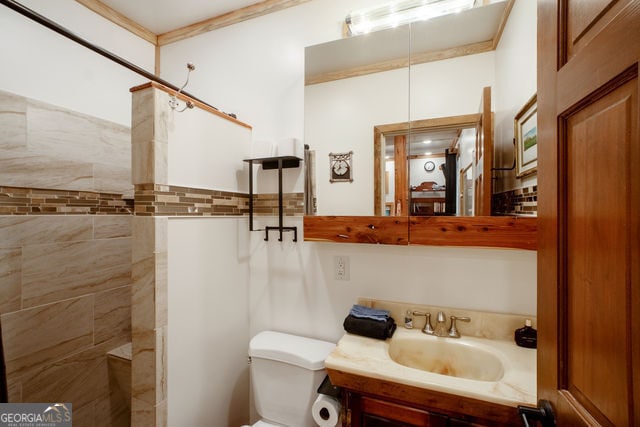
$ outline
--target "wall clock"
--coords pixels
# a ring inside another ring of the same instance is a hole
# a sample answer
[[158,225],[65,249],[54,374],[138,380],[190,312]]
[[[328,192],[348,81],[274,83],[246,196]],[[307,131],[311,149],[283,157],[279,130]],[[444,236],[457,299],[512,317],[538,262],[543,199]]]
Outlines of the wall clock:
[[353,182],[352,159],[353,151],[346,153],[329,153],[330,163],[330,182]]
[[435,163],[431,161],[427,161],[426,163],[425,161],[424,167],[425,171],[430,172],[434,171],[435,169]]

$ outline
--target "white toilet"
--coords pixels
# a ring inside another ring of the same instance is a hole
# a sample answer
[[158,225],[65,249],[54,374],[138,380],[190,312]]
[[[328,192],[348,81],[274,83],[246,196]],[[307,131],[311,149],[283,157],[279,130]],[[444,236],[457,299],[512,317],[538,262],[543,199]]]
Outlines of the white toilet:
[[326,375],[324,360],[335,347],[333,343],[272,331],[265,331],[258,334],[250,340],[249,353],[251,360],[251,379],[255,406],[262,419],[252,426],[257,427],[285,426],[290,427],[315,427],[311,412],[311,408],[317,396],[317,389]]

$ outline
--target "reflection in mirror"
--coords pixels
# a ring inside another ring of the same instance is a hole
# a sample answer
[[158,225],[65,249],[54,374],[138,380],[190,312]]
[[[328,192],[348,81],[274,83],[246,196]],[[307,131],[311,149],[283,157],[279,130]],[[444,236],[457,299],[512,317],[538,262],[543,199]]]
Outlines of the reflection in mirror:
[[[463,171],[468,171],[472,181],[476,170],[475,155],[477,124],[480,118],[479,114],[472,115],[446,117],[387,125],[376,126],[374,130],[375,138],[374,147],[376,172],[374,176],[374,203],[376,215],[393,216],[428,216],[437,215],[460,216],[473,215],[473,209],[464,209],[462,190],[464,186]],[[473,203],[473,184],[466,197],[465,203]]]
[[[482,89],[495,83],[495,58],[492,52],[498,42],[512,2],[498,1],[461,12],[391,29],[307,47],[305,51],[305,141],[316,153],[316,179],[318,215],[379,215],[402,216],[416,214],[462,215],[459,179],[460,169],[458,165],[450,166],[450,203],[410,201],[411,197],[426,199],[427,194],[412,194],[411,187],[419,188],[422,183],[432,181],[445,186],[436,191],[446,191],[446,185],[428,177],[445,177],[438,167],[428,175],[424,168],[425,159],[405,157],[403,169],[398,164],[400,155],[394,152],[393,170],[374,161],[374,156],[386,156],[382,151],[386,141],[373,134],[372,129],[392,124],[446,116],[476,113]],[[329,183],[328,168],[322,162],[328,162],[328,154],[353,151],[354,183]],[[411,182],[411,173],[416,180],[421,169],[426,175],[418,182]],[[387,130],[386,134],[392,139],[403,134]],[[399,176],[406,175],[406,186],[402,190]],[[412,154],[409,143],[405,148],[408,156]],[[411,140],[407,131],[404,136]]]

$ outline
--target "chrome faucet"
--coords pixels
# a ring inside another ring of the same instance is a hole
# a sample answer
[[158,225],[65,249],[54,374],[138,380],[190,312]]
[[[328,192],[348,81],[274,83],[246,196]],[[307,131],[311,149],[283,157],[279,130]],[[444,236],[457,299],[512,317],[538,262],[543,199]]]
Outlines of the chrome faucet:
[[454,338],[460,338],[460,334],[457,328],[456,327],[456,320],[466,322],[470,322],[470,317],[461,317],[453,316],[454,315],[450,316],[451,321],[450,328],[448,332],[448,336]]
[[437,315],[436,324],[433,335],[440,337],[444,337],[448,336],[448,332],[447,332],[445,316],[443,312],[439,311]]
[[431,314],[427,312],[414,311],[413,310],[412,315],[417,316],[424,316],[425,318],[425,324],[422,330],[423,333],[431,335],[433,334],[433,328],[431,325]]
[[407,310],[405,316],[405,328],[409,329],[413,329],[413,316],[425,316],[425,324],[422,330],[423,333],[440,337],[460,338],[460,334],[456,326],[456,321],[470,322],[471,318],[467,317],[450,316],[450,326],[447,331],[445,312],[439,311],[437,315],[435,328],[432,327],[431,322],[431,313],[425,312]]

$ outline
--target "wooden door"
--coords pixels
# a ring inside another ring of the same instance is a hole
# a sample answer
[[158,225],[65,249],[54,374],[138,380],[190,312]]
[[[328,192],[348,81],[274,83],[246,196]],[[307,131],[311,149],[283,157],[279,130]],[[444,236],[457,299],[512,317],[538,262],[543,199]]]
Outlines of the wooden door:
[[640,0],[539,0],[538,5],[538,183],[539,189],[538,238],[538,397],[551,402],[558,426],[591,425],[616,426],[639,426],[640,422],[640,144],[638,133],[638,59],[640,55]]
[[493,149],[493,124],[491,108],[491,87],[484,87],[480,103],[480,120],[477,126],[476,139],[475,162],[474,197],[474,215],[487,216],[491,215],[492,183]]

